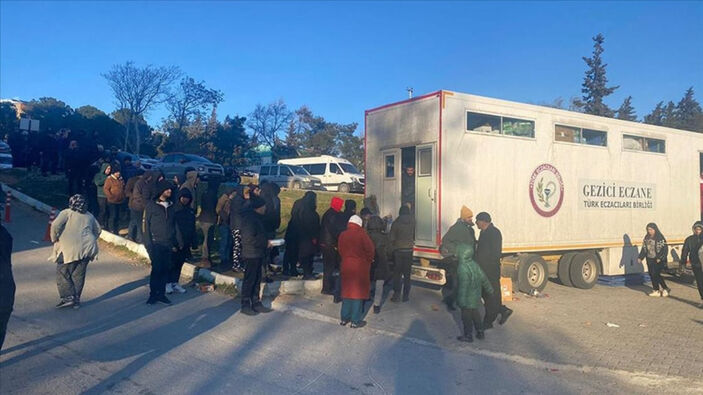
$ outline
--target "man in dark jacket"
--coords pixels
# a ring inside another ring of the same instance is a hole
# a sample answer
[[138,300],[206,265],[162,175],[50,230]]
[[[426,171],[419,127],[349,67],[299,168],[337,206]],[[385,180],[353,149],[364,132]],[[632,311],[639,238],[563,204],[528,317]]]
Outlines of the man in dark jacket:
[[322,294],[329,295],[338,295],[335,283],[334,272],[339,269],[339,257],[337,249],[337,243],[339,235],[346,229],[346,224],[343,220],[343,215],[341,212],[344,202],[341,198],[334,196],[331,201],[330,207],[323,215],[321,222],[320,244],[323,260],[323,271]]
[[136,235],[133,236],[141,242],[143,239],[143,217],[147,202],[154,199],[156,197],[152,197],[154,186],[157,182],[159,173],[156,171],[148,171],[136,181],[130,195],[128,204],[130,211],[129,235],[133,235],[133,230],[136,230]]
[[476,217],[476,225],[481,230],[477,245],[476,256],[476,260],[486,275],[494,291],[495,292],[489,293],[484,289],[482,295],[485,304],[486,312],[484,319],[484,329],[489,329],[493,327],[493,323],[500,312],[501,317],[498,324],[503,325],[507,320],[513,311],[502,304],[502,293],[500,290],[500,260],[502,253],[502,236],[500,231],[492,224],[492,220],[489,214],[485,212],[481,212]]
[[[276,239],[278,229],[281,223],[281,202],[279,196],[280,188],[276,183],[265,182],[260,185],[260,197],[264,200],[266,207],[266,212],[262,219],[268,240]],[[279,254],[278,248],[274,247],[269,250],[264,263],[265,277],[265,282],[273,282],[271,275],[273,271],[270,265]]]
[[446,283],[443,289],[444,297],[444,301],[450,310],[455,310],[456,295],[458,287],[457,269],[458,261],[456,255],[456,250],[459,244],[468,244],[475,248],[476,240],[475,233],[473,227],[473,213],[467,206],[462,206],[459,219],[446,233],[443,237],[440,249],[440,253],[444,258],[442,262],[446,272]]
[[170,182],[162,181],[157,184],[158,199],[147,202],[145,213],[144,226],[144,244],[149,254],[151,265],[150,287],[151,291],[147,304],[153,305],[158,302],[170,305],[170,301],[165,295],[165,289],[171,267],[172,259],[171,254],[177,251],[177,244],[174,207],[170,200],[172,191]]
[[690,266],[694,274],[699,294],[701,298],[701,303],[698,307],[703,308],[703,270],[699,255],[699,251],[703,243],[703,222],[697,220],[693,225],[693,234],[687,237],[684,244],[680,261],[682,266],[686,265],[687,259],[690,263]]
[[135,212],[131,209],[132,197],[136,183],[144,177],[141,175],[132,177],[128,180],[125,186],[125,195],[128,201],[129,215],[128,233],[127,238],[137,243],[141,243],[141,231],[143,215],[143,210]]
[[411,274],[413,255],[415,224],[414,218],[411,214],[408,206],[402,206],[399,211],[399,216],[392,224],[390,232],[390,243],[393,254],[394,265],[393,276],[393,286],[394,292],[391,302],[399,302],[402,289],[402,298],[403,302],[408,302],[411,284]]
[[255,315],[259,313],[266,313],[272,311],[261,303],[259,296],[262,277],[262,268],[263,260],[267,250],[268,242],[262,219],[266,211],[265,202],[260,197],[252,196],[249,204],[244,207],[241,212],[241,228],[242,250],[241,255],[244,262],[245,269],[241,295],[241,313],[248,315]]
[[[201,257],[201,261],[198,266],[202,268],[211,268],[210,253],[210,247],[212,243],[213,236],[212,232],[217,221],[217,214],[216,210],[218,198],[218,192],[220,184],[220,179],[213,176],[208,182],[206,191],[201,198],[200,213],[197,218],[198,222],[198,228],[203,232],[203,240]],[[186,189],[182,187],[181,190]]]
[[405,168],[402,175],[401,188],[402,189],[401,194],[402,205],[406,206],[413,211],[415,206],[415,183],[416,185],[415,168],[411,165]]
[[190,255],[191,248],[195,243],[196,222],[195,213],[190,206],[192,198],[188,189],[183,189],[179,191],[174,210],[175,223],[176,229],[177,249],[172,255],[172,264],[166,286],[166,293],[169,294],[174,292],[185,293],[186,291],[179,283],[182,268],[185,261]]
[[0,349],[1,351],[6,334],[7,325],[13,308],[15,297],[15,292],[16,288],[12,272],[11,263],[11,259],[13,239],[4,226],[0,225]]
[[81,157],[81,152],[79,148],[77,140],[71,140],[65,155],[65,171],[68,181],[68,195],[72,196],[75,194],[82,193],[82,184],[84,171],[83,166],[83,161]]

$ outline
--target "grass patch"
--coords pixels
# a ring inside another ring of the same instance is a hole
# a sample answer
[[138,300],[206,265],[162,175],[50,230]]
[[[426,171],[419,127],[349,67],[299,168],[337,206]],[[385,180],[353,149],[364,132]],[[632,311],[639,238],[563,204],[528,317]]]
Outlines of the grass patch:
[[28,172],[26,169],[17,168],[0,171],[0,181],[21,192],[38,200],[58,209],[66,208],[68,203],[68,197],[67,193],[68,187],[68,182],[64,175],[52,175],[44,177],[39,172]]
[[132,263],[136,265],[146,266],[150,266],[150,261],[147,259],[133,252],[124,246],[120,246],[109,243],[99,239],[99,244],[100,248],[111,253],[112,254],[125,259]]

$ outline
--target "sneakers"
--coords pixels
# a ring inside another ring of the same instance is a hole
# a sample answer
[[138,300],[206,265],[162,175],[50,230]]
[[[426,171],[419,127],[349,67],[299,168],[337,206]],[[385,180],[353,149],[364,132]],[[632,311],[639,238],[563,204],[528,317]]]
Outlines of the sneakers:
[[173,287],[171,283],[167,283],[165,289],[165,293],[168,294],[172,294],[173,292]]
[[157,303],[157,301],[155,297],[152,297],[150,296],[146,303],[148,305],[153,305]]
[[57,310],[58,309],[66,307],[69,307],[74,305],[74,303],[73,299],[61,299],[59,303],[56,306]]
[[241,308],[241,313],[250,316],[254,316],[260,314],[255,310],[249,305],[247,304],[243,304]]
[[381,310],[381,307],[379,306],[373,306],[373,313],[375,314],[379,314]]
[[265,306],[260,302],[257,302],[253,304],[252,309],[257,312],[260,313],[268,313],[273,311],[272,309]]
[[661,291],[661,297],[668,297],[670,293],[670,289],[665,289]]
[[654,290],[648,294],[648,296],[653,297],[661,297],[662,295],[662,293],[658,290]]
[[361,328],[367,325],[366,321],[363,321],[363,320],[356,323],[352,323],[350,326],[350,328]]
[[[173,291],[182,294],[187,292],[180,284],[176,283],[175,282],[172,286]],[[168,284],[167,286],[167,292],[168,290]]]
[[350,321],[348,320],[342,320],[341,322],[340,320],[340,325],[343,326],[347,326],[345,325],[349,324]]
[[513,310],[506,308],[501,314],[501,319],[500,317],[499,324],[501,325],[505,324],[510,316],[513,312]]
[[462,342],[471,343],[473,342],[473,338],[472,335],[467,335],[469,336],[461,336],[457,337],[457,341],[458,340]]

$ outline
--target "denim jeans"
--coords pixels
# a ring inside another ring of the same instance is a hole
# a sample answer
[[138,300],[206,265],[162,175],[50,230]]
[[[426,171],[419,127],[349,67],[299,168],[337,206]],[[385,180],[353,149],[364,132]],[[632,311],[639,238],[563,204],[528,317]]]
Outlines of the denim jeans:
[[155,244],[149,247],[148,252],[151,263],[150,286],[150,297],[160,297],[165,295],[165,287],[172,269],[172,249],[168,246]]
[[134,210],[130,209],[130,219],[128,227],[128,238],[138,243],[142,242],[143,234],[142,226],[143,218],[143,211],[139,210]]

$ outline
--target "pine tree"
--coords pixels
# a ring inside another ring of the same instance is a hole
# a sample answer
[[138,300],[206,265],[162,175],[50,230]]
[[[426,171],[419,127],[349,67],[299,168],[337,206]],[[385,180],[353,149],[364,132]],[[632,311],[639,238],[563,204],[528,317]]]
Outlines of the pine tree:
[[635,111],[631,104],[632,96],[628,96],[623,102],[617,111],[617,115],[616,118],[618,119],[632,121],[636,121],[637,117],[636,116]]
[[657,103],[656,107],[652,110],[652,112],[644,117],[644,123],[653,125],[657,125],[659,126],[663,125],[664,105],[663,101],[658,103]]
[[663,126],[674,128],[679,128],[678,116],[676,106],[673,101],[669,101],[665,107],[663,108],[662,123]]
[[594,47],[592,58],[582,57],[588,67],[585,73],[584,81],[582,85],[584,108],[585,113],[602,116],[611,117],[614,115],[614,111],[607,106],[603,101],[603,99],[613,93],[619,86],[615,86],[607,87],[608,80],[606,76],[606,70],[607,64],[603,63],[601,56],[604,50],[603,48],[604,36],[600,33],[595,37],[593,37]]
[[686,90],[684,97],[679,102],[676,107],[677,127],[687,130],[696,131],[703,131],[703,125],[697,124],[703,114],[701,106],[694,97],[693,87],[691,87]]

